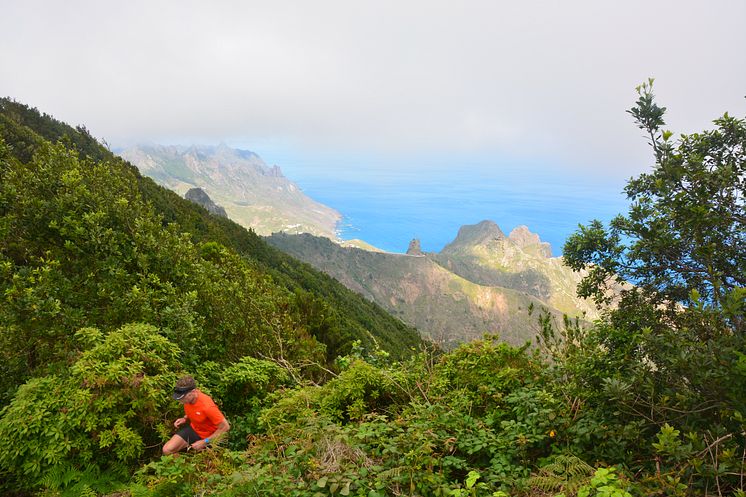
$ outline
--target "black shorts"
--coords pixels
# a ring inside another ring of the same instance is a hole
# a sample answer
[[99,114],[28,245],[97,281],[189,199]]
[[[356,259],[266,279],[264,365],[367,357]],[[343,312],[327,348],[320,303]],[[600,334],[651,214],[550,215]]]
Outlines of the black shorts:
[[187,425],[180,429],[176,434],[190,445],[202,439],[193,429],[191,425]]

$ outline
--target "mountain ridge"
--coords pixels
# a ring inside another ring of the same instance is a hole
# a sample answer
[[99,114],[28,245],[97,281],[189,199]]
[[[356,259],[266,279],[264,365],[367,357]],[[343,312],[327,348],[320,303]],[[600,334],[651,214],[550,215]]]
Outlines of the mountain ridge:
[[268,166],[259,155],[249,150],[234,149],[223,143],[213,146],[202,146],[158,145],[154,144],[138,145],[120,151],[119,155],[138,167],[140,171],[162,185],[182,195],[191,188],[200,187],[216,202],[220,204],[232,219],[248,229],[252,229],[259,234],[267,235],[279,230],[296,233],[305,232],[336,238],[336,227],[342,216],[336,210],[317,202],[305,195],[299,186],[285,177],[278,165]]
[[506,236],[495,222],[490,220],[484,220],[474,225],[462,225],[459,230],[455,239],[444,247],[441,252],[447,252],[454,251],[463,246],[468,246],[487,243],[491,241],[496,241],[503,240]]
[[[524,226],[512,230],[513,238],[506,236],[494,221],[484,221],[475,225],[464,225],[455,240],[439,253],[422,253],[416,240],[412,240],[408,254],[375,253],[352,247],[343,247],[329,240],[308,235],[274,234],[266,239],[269,243],[324,271],[354,291],[379,304],[404,321],[420,330],[423,335],[445,348],[451,348],[462,342],[479,338],[485,333],[497,333],[507,342],[518,345],[534,340],[538,327],[538,318],[530,310],[544,310],[559,321],[565,314],[585,320],[595,319],[599,313],[592,304],[574,296],[574,289],[581,276],[563,265],[560,258],[548,257],[544,242]],[[503,259],[500,265],[493,264],[494,257],[499,255]]]

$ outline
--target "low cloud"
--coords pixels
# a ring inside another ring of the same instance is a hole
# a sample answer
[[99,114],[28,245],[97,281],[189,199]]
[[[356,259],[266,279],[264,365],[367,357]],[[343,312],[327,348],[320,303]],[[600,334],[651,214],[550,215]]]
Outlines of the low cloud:
[[630,174],[645,168],[649,155],[645,142],[625,111],[635,100],[634,86],[654,75],[660,102],[669,107],[670,127],[676,131],[697,131],[726,110],[737,115],[745,114],[746,66],[744,62],[746,3],[734,1],[685,2],[508,2],[474,1],[428,1],[206,2],[19,2],[4,6],[0,29],[0,92],[76,124],[81,123],[114,145],[143,141],[277,143],[311,155],[390,154],[410,157],[419,154],[474,157],[500,156],[551,163],[565,168],[606,168]]

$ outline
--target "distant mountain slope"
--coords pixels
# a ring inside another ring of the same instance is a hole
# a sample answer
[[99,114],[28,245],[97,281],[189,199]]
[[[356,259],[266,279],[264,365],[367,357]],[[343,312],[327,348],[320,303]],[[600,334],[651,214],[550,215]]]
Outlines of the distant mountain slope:
[[82,127],[74,128],[34,109],[6,98],[0,98],[0,139],[6,143],[12,156],[22,163],[29,163],[44,141],[61,142],[91,163],[106,161],[115,173],[123,172],[135,178],[133,186],[161,217],[164,226],[175,224],[175,229],[188,233],[194,242],[217,242],[239,253],[255,269],[280,290],[292,296],[295,308],[290,310],[300,314],[318,339],[326,345],[329,358],[349,352],[353,340],[360,340],[363,346],[370,349],[378,345],[396,358],[405,358],[423,344],[417,331],[392,316],[379,306],[359,296],[325,274],[295,259],[267,244],[251,230],[247,230],[229,219],[211,215],[203,208],[156,184],[152,179],[142,176],[136,168],[113,154],[98,142]]
[[337,223],[342,216],[336,211],[307,197],[296,184],[284,177],[279,167],[268,167],[258,155],[250,151],[233,149],[222,144],[216,147],[140,145],[121,151],[120,156],[137,166],[143,174],[154,179],[160,184],[182,195],[191,188],[200,187],[217,203],[224,207],[230,218],[245,227],[264,235],[279,231],[298,233],[306,232],[334,238]]
[[[275,234],[268,238],[269,243],[323,270],[353,290],[378,303],[406,322],[418,328],[424,335],[445,348],[480,337],[485,333],[498,333],[505,340],[518,346],[534,338],[537,328],[537,314],[529,315],[529,307],[547,310],[559,318],[564,313],[581,316],[586,307],[574,308],[568,304],[562,312],[548,302],[565,303],[566,298],[554,296],[554,291],[573,285],[576,279],[563,271],[560,260],[547,258],[546,244],[529,243],[539,239],[520,227],[511,238],[505,237],[494,222],[478,226],[464,227],[455,241],[440,254],[428,254],[421,256],[372,252],[350,247],[342,247],[327,239],[306,235]],[[490,249],[501,255],[502,267],[489,267],[489,257],[479,259],[470,255],[472,250],[489,254]],[[458,266],[463,274],[448,269],[448,261]],[[515,268],[509,264],[510,259],[515,259]]]
[[475,225],[463,226],[459,231],[458,236],[439,253],[429,255],[432,259],[450,271],[478,284],[511,288],[535,297],[551,307],[571,316],[585,315],[588,320],[598,318],[598,311],[591,301],[577,297],[576,288],[582,276],[563,264],[561,257],[551,257],[551,247],[525,226],[518,226],[506,237],[495,222],[483,221]]

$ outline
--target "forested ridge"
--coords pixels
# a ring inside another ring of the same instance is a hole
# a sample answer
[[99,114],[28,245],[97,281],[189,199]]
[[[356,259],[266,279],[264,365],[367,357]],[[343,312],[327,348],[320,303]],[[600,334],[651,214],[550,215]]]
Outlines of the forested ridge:
[[82,168],[101,163],[114,175],[120,174],[126,176],[126,181],[135,186],[142,201],[148,205],[164,227],[175,223],[178,231],[188,233],[192,243],[216,242],[234,251],[262,273],[271,277],[274,283],[295,293],[296,309],[309,314],[309,321],[317,320],[317,338],[325,343],[331,358],[349,352],[353,340],[360,340],[364,347],[371,349],[378,347],[398,358],[405,357],[421,345],[417,332],[394,318],[377,306],[349,291],[331,278],[271,247],[254,233],[227,219],[210,215],[203,209],[141,175],[136,168],[115,155],[92,137],[85,127],[73,128],[37,110],[6,98],[0,101],[0,131],[8,149],[7,153],[23,164],[31,163],[33,155],[42,145],[60,143],[66,149],[76,151]]
[[[178,495],[543,496],[746,495],[746,347],[743,334],[746,213],[744,209],[746,122],[725,114],[708,131],[676,137],[664,128],[665,110],[654,101],[651,81],[638,88],[639,98],[629,114],[652,144],[653,168],[627,184],[630,210],[607,225],[593,220],[568,239],[563,254],[570,267],[588,271],[577,291],[607,307],[593,327],[568,320],[559,323],[537,311],[537,346],[511,347],[492,335],[447,353],[420,348],[415,333],[308,267],[265,245],[257,236],[162,189],[96,142],[84,128],[74,129],[8,99],[0,103],[0,261],[2,362],[0,428],[0,490],[7,494],[154,496]],[[169,396],[177,376],[192,373],[232,421],[230,436],[211,451],[161,457],[160,450],[182,409]],[[611,303],[606,287],[632,281]]]

